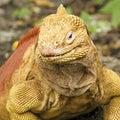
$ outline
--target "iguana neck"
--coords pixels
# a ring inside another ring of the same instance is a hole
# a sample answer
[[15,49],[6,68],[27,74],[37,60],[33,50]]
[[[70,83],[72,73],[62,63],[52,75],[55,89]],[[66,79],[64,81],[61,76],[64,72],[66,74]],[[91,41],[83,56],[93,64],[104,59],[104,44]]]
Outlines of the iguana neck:
[[40,66],[41,71],[42,69],[42,73],[45,79],[48,83],[50,87],[57,91],[59,93],[66,96],[78,96],[83,94],[90,88],[92,84],[96,82],[97,76],[97,65],[95,57],[96,56],[93,51],[93,49],[91,49],[85,58],[79,59],[68,63],[60,64],[50,64],[42,62],[36,60],[36,61]]

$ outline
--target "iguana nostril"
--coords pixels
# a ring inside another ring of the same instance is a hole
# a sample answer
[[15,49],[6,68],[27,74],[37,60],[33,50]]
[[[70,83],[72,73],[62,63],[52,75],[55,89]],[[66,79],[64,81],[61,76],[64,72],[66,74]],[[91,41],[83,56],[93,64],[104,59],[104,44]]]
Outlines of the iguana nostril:
[[45,49],[41,50],[41,55],[45,57],[49,57],[54,56],[54,50],[50,48]]

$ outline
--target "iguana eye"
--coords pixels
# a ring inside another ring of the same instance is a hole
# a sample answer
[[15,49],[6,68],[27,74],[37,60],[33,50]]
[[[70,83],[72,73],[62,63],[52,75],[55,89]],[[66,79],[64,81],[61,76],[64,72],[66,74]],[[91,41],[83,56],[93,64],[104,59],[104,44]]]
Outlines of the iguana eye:
[[73,31],[72,31],[68,32],[68,34],[66,36],[66,43],[70,44],[74,41],[75,37],[75,35]]

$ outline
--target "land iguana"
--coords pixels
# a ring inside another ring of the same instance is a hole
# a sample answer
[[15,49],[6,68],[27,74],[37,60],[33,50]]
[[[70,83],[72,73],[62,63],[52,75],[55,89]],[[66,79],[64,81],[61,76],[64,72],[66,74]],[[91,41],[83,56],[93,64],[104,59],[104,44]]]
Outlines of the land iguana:
[[79,115],[87,113],[93,110],[99,105],[103,106],[104,114],[104,120],[120,120],[120,77],[113,71],[103,67],[99,56],[96,48],[89,36],[86,26],[83,20],[76,16],[67,14],[65,8],[61,5],[59,6],[56,14],[52,14],[44,18],[40,26],[38,26],[29,31],[20,41],[18,46],[16,50],[4,65],[0,69],[0,120],[66,120],[74,117]]

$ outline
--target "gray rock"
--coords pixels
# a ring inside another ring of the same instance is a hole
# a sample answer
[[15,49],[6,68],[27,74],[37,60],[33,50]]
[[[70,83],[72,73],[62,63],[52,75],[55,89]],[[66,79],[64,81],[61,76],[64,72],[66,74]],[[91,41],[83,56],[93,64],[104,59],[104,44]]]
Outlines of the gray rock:
[[103,62],[103,66],[105,66],[105,67],[117,72],[120,76],[120,60],[114,57],[109,57],[101,56]]
[[[19,0],[21,1],[17,0],[12,0],[13,5],[17,6],[18,7],[25,7],[29,5],[30,1],[29,3],[29,0]],[[26,6],[24,6],[24,5],[25,5]]]
[[14,41],[17,39],[20,39],[22,35],[22,32],[18,30],[19,31],[0,31],[0,44],[13,42]]
[[57,8],[60,4],[67,5],[74,1],[75,0],[49,0],[49,1],[54,3]]
[[12,39],[15,35],[15,33],[14,32],[10,32],[9,30],[9,32],[5,31],[0,31],[0,43],[7,42],[11,41]]
[[0,0],[0,6],[2,6],[7,4],[12,0]]
[[0,16],[4,15],[5,14],[5,10],[1,8],[0,9]]

